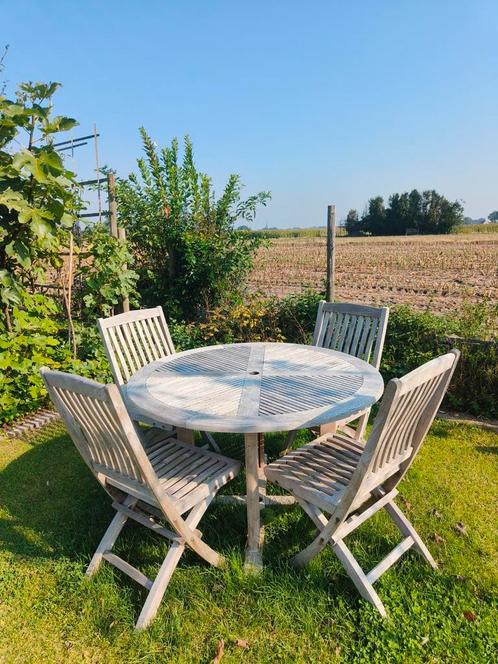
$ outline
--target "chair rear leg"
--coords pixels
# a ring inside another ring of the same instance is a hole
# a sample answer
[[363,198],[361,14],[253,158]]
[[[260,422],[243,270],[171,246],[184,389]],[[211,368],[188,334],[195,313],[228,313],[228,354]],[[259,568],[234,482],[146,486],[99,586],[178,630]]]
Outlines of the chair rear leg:
[[369,420],[370,410],[368,410],[362,414],[358,421],[355,431],[354,438],[358,441],[362,441],[364,437],[365,431]]
[[335,543],[331,543],[332,548],[348,574],[362,597],[369,602],[378,610],[382,617],[386,617],[386,610],[378,595],[370,582],[351,552],[342,540]]
[[437,569],[438,566],[428,549],[410,522],[400,509],[394,502],[391,502],[386,504],[384,508],[400,531],[406,537],[411,536],[414,542],[414,548],[425,558],[432,568]]
[[290,450],[296,438],[298,432],[297,430],[293,430],[288,432],[285,444],[280,453],[279,456],[285,456]]
[[[96,550],[85,573],[87,576],[91,577],[99,568],[102,562],[104,553],[111,550],[114,545],[117,538],[121,532],[128,518],[127,516],[120,512],[117,512],[109,525]],[[128,495],[123,504],[127,507],[133,507],[138,501],[138,500]]]
[[213,436],[210,432],[201,432],[201,435],[202,439],[206,441],[211,449],[216,452],[219,453],[221,452],[220,448]]

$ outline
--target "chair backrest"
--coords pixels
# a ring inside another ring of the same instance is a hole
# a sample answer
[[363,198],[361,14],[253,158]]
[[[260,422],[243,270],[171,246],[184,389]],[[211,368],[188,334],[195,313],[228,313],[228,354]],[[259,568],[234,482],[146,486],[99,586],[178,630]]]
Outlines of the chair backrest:
[[72,438],[79,452],[99,481],[105,485],[104,477],[121,481],[126,484],[132,482],[148,486],[151,491],[156,482],[156,477],[149,460],[145,453],[118,389],[115,385],[104,385],[82,377],[42,368],[41,373],[52,401],[61,415]]
[[118,385],[122,385],[128,381],[133,374],[147,364],[166,356],[173,354],[175,350],[167,324],[161,306],[152,309],[136,310],[98,320],[99,329],[115,381]]
[[322,301],[319,304],[313,338],[313,345],[331,349],[353,355],[372,364],[375,368],[379,369],[387,327],[389,312],[389,308],[385,307],[380,308],[349,303],[333,303]]
[[364,451],[342,501],[341,511],[350,512],[363,503],[366,497],[377,488],[382,486],[383,490],[390,491],[396,487],[412,463],[435,417],[447,389],[460,354],[457,349],[424,364],[400,379],[392,379],[386,388],[382,402]]

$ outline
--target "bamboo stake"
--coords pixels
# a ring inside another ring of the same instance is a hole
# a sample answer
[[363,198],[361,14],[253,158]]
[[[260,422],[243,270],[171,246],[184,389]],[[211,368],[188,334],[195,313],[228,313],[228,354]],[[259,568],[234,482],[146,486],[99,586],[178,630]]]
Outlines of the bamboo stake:
[[69,233],[69,259],[68,278],[67,289],[64,278],[62,281],[62,287],[64,302],[68,319],[68,325],[69,329],[68,336],[72,344],[73,359],[76,359],[77,351],[76,338],[72,316],[72,299],[73,271],[74,249],[74,240],[72,232]]
[[[129,300],[128,296],[124,296],[122,300],[122,311],[125,312],[129,312],[130,308],[129,304]],[[117,230],[118,232],[118,238],[124,242],[126,241],[126,232],[124,228],[119,227]],[[123,264],[123,270],[126,271],[127,269],[127,264]]]

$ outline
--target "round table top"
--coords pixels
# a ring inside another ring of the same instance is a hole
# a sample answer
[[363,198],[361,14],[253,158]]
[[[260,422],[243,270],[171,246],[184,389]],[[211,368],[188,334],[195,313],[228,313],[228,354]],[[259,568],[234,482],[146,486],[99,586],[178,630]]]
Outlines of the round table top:
[[314,346],[283,343],[242,343],[199,348],[170,355],[145,366],[132,377],[124,389],[124,397],[134,417],[144,416],[156,421],[192,430],[249,433],[294,430],[342,420],[369,407],[381,397],[384,385],[379,371],[366,362],[350,355]]

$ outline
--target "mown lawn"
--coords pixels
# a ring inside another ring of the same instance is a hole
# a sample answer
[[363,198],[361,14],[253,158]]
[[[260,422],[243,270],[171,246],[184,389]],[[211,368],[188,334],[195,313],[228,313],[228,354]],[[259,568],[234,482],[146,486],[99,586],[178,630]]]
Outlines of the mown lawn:
[[[176,662],[211,662],[220,638],[226,642],[222,664],[237,662],[484,662],[497,661],[497,536],[498,436],[475,427],[437,421],[401,490],[405,510],[441,564],[440,572],[434,572],[412,551],[381,579],[377,587],[390,616],[383,621],[369,604],[361,600],[330,550],[323,553],[307,568],[300,571],[289,566],[290,556],[311,539],[313,526],[298,508],[266,510],[263,514],[266,525],[265,574],[248,578],[242,571],[245,530],[244,512],[240,507],[214,506],[201,524],[206,540],[226,555],[229,564],[221,571],[207,566],[193,554],[187,554],[174,576],[155,622],[142,634],[131,629],[144,597],[142,589],[105,564],[94,580],[84,578],[84,569],[112,514],[109,500],[86,469],[61,425],[55,424],[27,440],[0,439],[0,663],[86,662],[121,663]],[[361,527],[349,540],[353,551],[365,569],[372,567],[398,539],[395,529],[382,514]],[[152,576],[164,554],[164,544],[140,526],[128,525],[120,542],[121,555]],[[238,437],[220,436],[225,451],[239,455],[243,444]],[[268,436],[268,455],[277,451],[281,436]],[[247,640],[248,650],[236,645],[237,639]],[[229,490],[238,491],[242,477]]]

